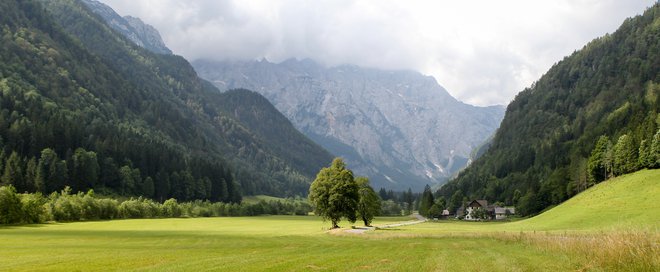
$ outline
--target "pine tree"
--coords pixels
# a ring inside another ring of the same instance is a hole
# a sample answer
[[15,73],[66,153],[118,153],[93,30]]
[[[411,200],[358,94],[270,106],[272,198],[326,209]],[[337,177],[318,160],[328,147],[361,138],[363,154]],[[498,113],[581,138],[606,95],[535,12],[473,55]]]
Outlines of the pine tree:
[[155,187],[153,179],[150,177],[146,177],[142,185],[142,196],[149,198],[152,198],[154,195],[155,191]]
[[419,214],[428,217],[428,212],[433,205],[434,203],[434,199],[433,194],[429,185],[427,184],[425,187],[421,198],[419,210]]
[[653,137],[648,157],[649,157],[650,164],[649,164],[651,168],[660,168],[660,128]]
[[2,185],[13,185],[18,192],[25,192],[27,187],[24,181],[24,176],[23,171],[22,160],[16,152],[12,152],[8,159],[7,159],[2,177]]
[[26,191],[32,192],[36,192],[37,190],[36,182],[37,168],[37,160],[34,156],[27,162],[26,166],[25,175]]
[[597,183],[602,181],[607,178],[607,167],[606,162],[607,150],[610,143],[609,138],[603,134],[598,140],[593,150],[592,151],[587,164],[588,170],[588,175],[589,183]]
[[651,163],[650,158],[651,152],[650,147],[651,149],[651,143],[645,139],[640,142],[639,150],[638,154],[639,154],[638,162],[639,168],[650,168]]
[[618,140],[614,147],[614,166],[615,174],[620,175],[632,172],[637,169],[637,150],[632,142],[632,138],[624,134]]

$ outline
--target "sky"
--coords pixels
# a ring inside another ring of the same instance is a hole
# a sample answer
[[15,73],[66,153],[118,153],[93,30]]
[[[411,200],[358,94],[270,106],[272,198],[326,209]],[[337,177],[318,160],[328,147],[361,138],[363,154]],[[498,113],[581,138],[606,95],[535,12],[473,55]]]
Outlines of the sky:
[[166,44],[175,54],[181,55],[191,61],[202,58],[216,60],[257,60],[265,58],[272,62],[280,62],[290,58],[309,58],[328,66],[347,64],[391,70],[415,70],[434,77],[451,95],[464,102],[480,106],[508,104],[516,94],[539,78],[555,63],[596,38],[615,31],[625,19],[640,14],[656,0],[504,0],[500,1],[376,0],[171,0],[101,0],[120,14],[135,16],[158,29]]

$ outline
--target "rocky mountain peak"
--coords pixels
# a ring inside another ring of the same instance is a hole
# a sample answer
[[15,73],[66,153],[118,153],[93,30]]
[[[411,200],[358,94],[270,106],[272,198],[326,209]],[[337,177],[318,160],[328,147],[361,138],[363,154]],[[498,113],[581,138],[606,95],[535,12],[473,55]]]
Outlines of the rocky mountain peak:
[[144,48],[152,52],[160,54],[172,54],[172,51],[166,46],[161,37],[159,32],[152,26],[143,22],[140,18],[129,16],[120,17],[112,8],[96,0],[83,0],[82,2],[92,11],[103,18],[108,24],[108,25],[139,46]]
[[420,190],[426,184],[439,184],[467,165],[472,150],[482,144],[497,128],[504,113],[504,107],[476,107],[457,101],[433,78],[414,71],[388,71],[349,65],[326,67],[308,59],[302,60],[290,59],[278,64],[265,61],[245,61],[219,62],[200,60],[193,63],[200,76],[212,82],[222,90],[245,88],[259,92],[271,101],[299,130],[336,155],[344,157],[358,175],[368,175],[376,186],[402,190],[410,187]]

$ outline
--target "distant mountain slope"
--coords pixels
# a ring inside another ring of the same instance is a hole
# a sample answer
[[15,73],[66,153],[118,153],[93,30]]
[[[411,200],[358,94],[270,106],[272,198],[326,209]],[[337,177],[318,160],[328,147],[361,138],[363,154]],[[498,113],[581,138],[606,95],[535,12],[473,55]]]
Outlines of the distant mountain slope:
[[508,107],[503,121],[492,142],[489,150],[456,178],[441,188],[440,193],[448,199],[456,194],[455,199],[460,199],[464,196],[518,205],[522,213],[533,214],[548,206],[560,203],[589,185],[588,174],[588,160],[599,136],[606,135],[615,143],[623,135],[627,135],[631,141],[630,154],[636,158],[638,149],[643,139],[649,144],[660,127],[660,30],[660,5],[656,4],[642,15],[626,20],[616,32],[594,40],[578,51],[554,65],[548,72],[529,88],[521,92]]
[[[1,32],[0,55],[0,165],[11,173],[8,177],[25,176],[17,180],[2,177],[2,182],[20,185],[20,190],[49,192],[62,189],[67,184],[76,191],[91,188],[126,195],[142,195],[159,199],[174,197],[182,200],[203,199],[239,202],[242,193],[288,196],[305,194],[316,172],[331,161],[331,155],[298,132],[283,116],[256,94],[245,91],[222,94],[209,83],[200,79],[186,60],[178,56],[155,54],[139,47],[113,30],[78,0],[21,1],[9,0],[0,3],[4,15],[0,17]],[[234,112],[232,108],[250,108],[250,113]],[[269,116],[268,122],[260,122],[252,116]],[[238,100],[234,97],[242,95],[251,99]],[[274,143],[287,143],[285,148]],[[37,179],[47,184],[36,184]]]
[[267,61],[221,62],[199,60],[192,63],[200,76],[212,82],[220,89],[247,88],[263,94],[306,135],[336,155],[344,157],[357,174],[370,176],[374,186],[402,190],[410,187],[421,190],[425,184],[439,184],[466,165],[471,151],[495,131],[503,114],[503,107],[480,108],[461,103],[452,97],[432,78],[410,71],[386,71],[349,66],[326,68],[310,60],[289,60],[276,65]]
[[121,17],[110,7],[96,0],[80,0],[94,12],[99,15],[114,29],[122,34],[136,44],[152,52],[160,54],[172,54],[171,50],[166,46],[161,37],[159,32],[152,26],[144,23],[141,19],[129,16]]

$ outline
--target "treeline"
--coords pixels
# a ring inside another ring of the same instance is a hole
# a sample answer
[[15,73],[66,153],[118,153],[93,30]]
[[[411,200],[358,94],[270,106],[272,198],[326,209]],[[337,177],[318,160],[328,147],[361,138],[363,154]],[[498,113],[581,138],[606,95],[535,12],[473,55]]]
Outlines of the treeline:
[[407,215],[412,214],[412,210],[417,210],[419,207],[420,193],[413,193],[411,187],[407,191],[399,192],[400,191],[386,190],[385,188],[381,188],[378,193],[379,196],[382,202],[381,209],[381,215]]
[[651,169],[660,168],[660,130],[651,138],[641,140],[638,144],[634,142],[633,138],[625,134],[621,136],[613,143],[607,135],[600,136],[593,149],[589,158],[587,166],[588,176],[585,184],[575,184],[575,186],[590,186],[594,184],[616,176],[634,172],[646,168]]
[[[38,192],[45,194],[62,190],[67,186],[75,193],[94,189],[105,194],[115,194],[127,196],[141,196],[162,201],[169,198],[174,198],[184,202],[197,199],[233,203],[240,203],[241,197],[233,181],[232,173],[219,165],[213,166],[203,162],[197,162],[189,168],[171,172],[159,171],[153,176],[146,176],[128,160],[124,160],[124,165],[119,165],[112,157],[100,157],[94,152],[79,148],[74,151],[68,150],[66,155],[62,159],[53,149],[47,148],[40,152],[40,156],[24,157],[14,150],[8,155],[3,149],[0,153],[0,166],[1,172],[0,185],[12,185],[19,192]],[[2,142],[0,137],[0,148]]]
[[[657,21],[660,11],[660,4],[655,4],[642,15],[626,20],[616,32],[597,39],[556,64],[542,77],[530,87],[521,92],[509,105],[504,119],[487,151],[453,180],[441,188],[438,194],[449,200],[449,206],[454,207],[455,202],[450,199],[486,199],[490,202],[501,202],[507,205],[515,205],[517,214],[531,215],[558,204],[608,176],[622,174],[641,168],[655,168],[655,164],[639,162],[640,157],[656,156],[658,150],[652,148],[654,136],[660,127],[660,62]],[[611,156],[604,166],[599,158],[608,145],[612,147],[605,157]],[[606,139],[600,142],[596,156],[592,152],[601,135],[607,135],[611,144]]]
[[223,203],[197,200],[190,202],[181,203],[172,198],[161,203],[145,198],[132,198],[122,201],[110,198],[100,198],[96,196],[93,190],[73,194],[68,186],[60,192],[54,192],[46,196],[40,193],[28,193],[24,194],[16,193],[14,186],[0,186],[0,224],[33,224],[51,221],[65,222],[99,220],[147,218],[213,217],[230,216],[281,215],[306,215],[313,210],[307,203],[293,200],[279,201],[262,201],[252,204]]

